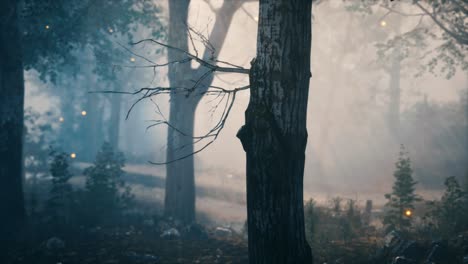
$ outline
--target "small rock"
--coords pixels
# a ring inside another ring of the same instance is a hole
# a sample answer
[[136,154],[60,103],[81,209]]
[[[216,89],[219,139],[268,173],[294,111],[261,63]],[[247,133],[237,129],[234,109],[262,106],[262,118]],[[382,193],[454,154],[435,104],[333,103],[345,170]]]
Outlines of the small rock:
[[221,227],[217,227],[215,230],[215,235],[221,237],[228,237],[232,235],[232,230],[231,230],[227,228]]
[[413,260],[406,258],[402,256],[397,256],[397,258],[396,256],[392,262],[392,264],[415,264],[415,262]]
[[162,233],[160,237],[162,238],[169,239],[176,239],[180,237],[180,234],[178,230],[174,228],[170,228]]

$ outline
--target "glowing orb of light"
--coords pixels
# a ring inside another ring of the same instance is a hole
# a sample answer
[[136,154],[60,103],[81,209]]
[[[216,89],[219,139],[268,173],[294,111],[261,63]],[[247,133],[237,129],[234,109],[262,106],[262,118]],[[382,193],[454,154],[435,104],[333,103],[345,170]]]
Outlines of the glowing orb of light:
[[406,210],[405,210],[404,214],[406,214],[404,215],[408,217],[412,216],[412,211],[408,209]]
[[74,159],[76,158],[76,153],[71,153],[70,156],[73,160]]
[[59,120],[60,122],[64,122],[64,118],[62,117],[60,117]]
[[131,57],[130,60],[131,62],[135,62],[137,60],[133,57]]
[[380,23],[381,28],[382,27],[386,27],[387,26],[387,22],[384,20],[383,19]]
[[113,33],[113,29],[111,28],[108,29],[109,33]]
[[46,24],[45,29],[49,30],[47,29],[50,29],[50,27],[51,26],[47,25]]
[[83,110],[81,113],[82,116],[86,116],[87,114],[87,112]]

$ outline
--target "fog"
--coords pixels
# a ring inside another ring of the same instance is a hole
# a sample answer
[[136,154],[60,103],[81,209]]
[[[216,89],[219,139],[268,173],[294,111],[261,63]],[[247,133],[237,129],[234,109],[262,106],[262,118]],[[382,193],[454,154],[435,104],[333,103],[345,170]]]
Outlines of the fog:
[[[428,28],[435,27],[430,20],[389,14],[383,8],[377,9],[370,15],[350,11],[345,8],[346,1],[329,0],[314,6],[311,80],[308,111],[308,138],[304,182],[305,199],[312,198],[324,202],[331,197],[340,196],[356,198],[360,203],[371,198],[382,205],[385,193],[391,191],[394,167],[401,143],[405,145],[412,160],[418,185],[417,192],[429,198],[437,196],[445,177],[454,175],[463,180],[465,168],[463,161],[466,140],[461,128],[466,125],[464,117],[464,93],[468,87],[468,73],[459,68],[449,80],[437,69],[434,75],[426,70],[418,78],[419,67],[428,63],[420,58],[425,51],[413,48],[401,62],[399,135],[395,137],[389,125],[390,93],[390,61],[384,62],[378,60],[376,44],[385,42],[400,32],[410,31],[419,23]],[[240,223],[245,219],[244,195],[245,189],[245,153],[235,134],[244,122],[244,115],[249,99],[248,90],[238,95],[225,127],[216,142],[195,156],[196,180],[199,193],[197,207],[201,212],[216,216],[219,221]],[[122,94],[119,148],[127,158],[127,172],[164,178],[164,166],[150,165],[147,161],[165,161],[166,127],[162,126],[147,130],[148,120],[159,118],[151,101],[143,101],[137,104],[126,121],[124,116],[138,97]],[[221,50],[219,59],[248,68],[256,52],[256,35],[258,3],[248,3],[236,12]],[[51,111],[56,121],[62,116],[63,98],[52,89],[53,84],[42,82],[34,70],[26,72],[26,106],[42,113]],[[133,91],[152,82],[167,87],[167,70],[123,69],[122,90]],[[189,13],[189,25],[208,36],[216,16],[204,0],[192,0]],[[205,97],[199,105],[196,113],[195,134],[200,135],[216,123],[220,112],[211,112],[217,102]],[[78,119],[80,111],[87,110],[84,98],[95,96],[104,107],[104,120],[110,120],[110,103],[104,101],[111,95],[88,93],[83,91],[79,98],[68,100],[65,106],[75,111]],[[247,76],[222,73],[216,75],[213,85],[232,88],[248,84]],[[138,198],[162,201],[164,196],[162,186],[145,186],[140,184],[133,186]],[[147,45],[131,48],[133,52],[147,56],[160,62],[166,61],[165,54],[147,54],[158,47]],[[86,81],[81,81],[86,91],[107,90],[106,85],[98,82],[93,86]],[[77,152],[77,167],[87,163],[73,145],[62,145],[66,152]],[[167,118],[168,115],[168,96],[154,98]],[[131,65],[141,65],[145,62],[140,58],[130,62],[135,56],[125,51]],[[71,77],[60,84],[69,84],[72,90],[81,84]],[[140,28],[135,39],[148,37],[146,29]],[[163,14],[167,17],[166,2],[154,1],[163,6]],[[61,124],[55,121],[53,128],[59,132]],[[422,117],[418,114],[425,110],[434,111]],[[89,71],[87,64],[83,58],[83,71]],[[438,43],[429,41],[428,51]],[[401,5],[405,12],[412,12],[410,7]],[[197,50],[203,50],[203,44],[196,42]],[[217,8],[223,1],[212,1]],[[230,208],[221,212],[218,208]],[[88,79],[93,73],[87,72]],[[76,133],[73,137],[83,136]]]

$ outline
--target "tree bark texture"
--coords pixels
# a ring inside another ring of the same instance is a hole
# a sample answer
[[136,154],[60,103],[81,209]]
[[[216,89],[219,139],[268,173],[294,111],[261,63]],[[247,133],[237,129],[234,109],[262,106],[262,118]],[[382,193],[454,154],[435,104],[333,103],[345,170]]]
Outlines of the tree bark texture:
[[25,213],[22,182],[22,177],[23,161],[22,156],[23,142],[24,88],[24,82],[21,45],[18,18],[18,1],[10,0],[2,0],[0,3],[0,177],[1,181],[0,188],[0,241],[11,238],[19,229],[24,224],[25,218]]
[[311,34],[311,0],[260,0],[260,6],[257,45],[257,57],[252,62],[250,77],[251,93],[250,102],[245,114],[246,124],[239,130],[238,135],[247,154],[247,198],[249,262],[253,264],[285,264],[312,263],[312,253],[305,237],[303,202],[303,178],[307,135],[306,122],[310,72]]

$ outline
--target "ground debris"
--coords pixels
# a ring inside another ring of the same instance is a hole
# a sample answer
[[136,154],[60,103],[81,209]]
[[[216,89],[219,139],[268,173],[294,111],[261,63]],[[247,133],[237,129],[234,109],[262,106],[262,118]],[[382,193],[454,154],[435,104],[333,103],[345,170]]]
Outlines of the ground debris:
[[[157,232],[141,232],[136,228],[121,229],[103,229],[93,231],[88,238],[84,235],[59,238],[62,241],[67,240],[67,245],[52,255],[46,246],[47,242],[42,242],[35,245],[31,242],[27,244],[16,245],[8,261],[1,264],[48,264],[52,263],[73,264],[163,264],[186,263],[201,263],[205,264],[218,263],[248,264],[246,241],[236,237],[224,238],[217,238],[210,232],[204,232],[205,239],[201,240],[179,234],[178,239],[168,239],[160,237]],[[168,233],[174,234],[174,230]],[[195,231],[191,230],[195,233],[201,230]]]

